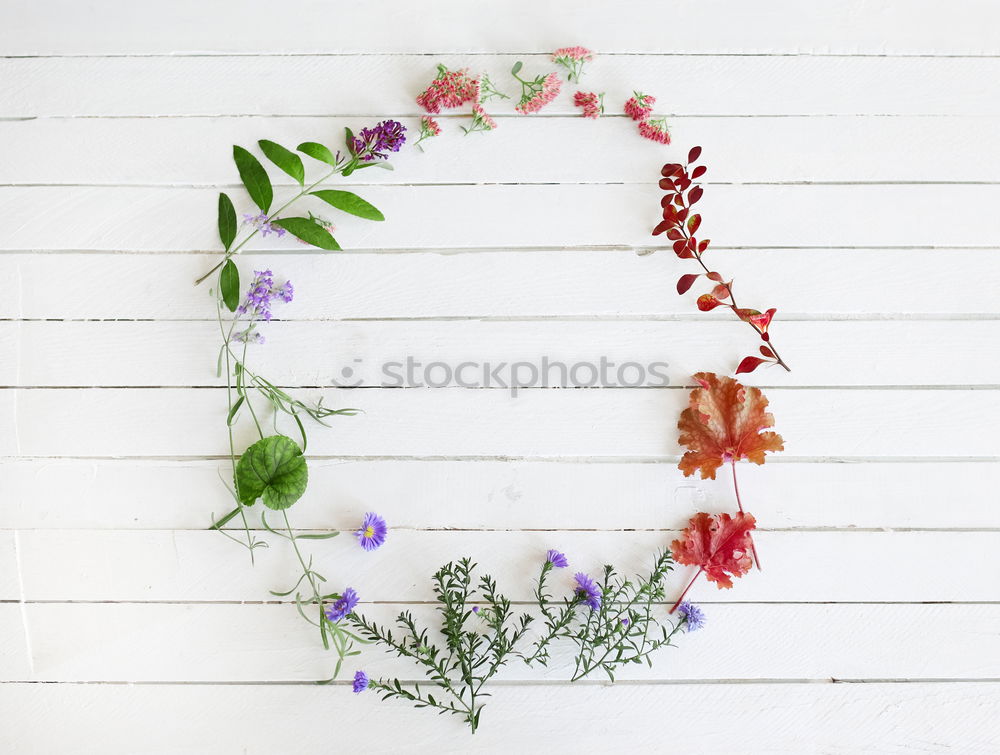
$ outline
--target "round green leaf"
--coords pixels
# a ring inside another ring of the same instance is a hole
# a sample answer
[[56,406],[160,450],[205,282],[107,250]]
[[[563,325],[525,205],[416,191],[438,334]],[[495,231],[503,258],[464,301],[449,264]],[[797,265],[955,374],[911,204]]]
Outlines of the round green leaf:
[[298,445],[287,436],[275,435],[259,440],[247,449],[241,457],[236,468],[236,480],[241,502],[245,505],[252,505],[259,497],[266,507],[276,510],[286,509],[301,497],[307,487],[308,473],[306,462]]

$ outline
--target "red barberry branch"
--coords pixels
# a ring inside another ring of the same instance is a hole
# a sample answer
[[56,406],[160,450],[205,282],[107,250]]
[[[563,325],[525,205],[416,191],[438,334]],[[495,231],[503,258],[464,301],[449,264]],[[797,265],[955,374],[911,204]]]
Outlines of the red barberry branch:
[[705,273],[685,274],[677,282],[677,293],[684,294],[702,274],[716,284],[711,292],[699,296],[697,304],[700,311],[709,311],[719,306],[728,306],[738,318],[750,325],[765,343],[758,348],[763,357],[747,356],[739,364],[736,373],[751,372],[763,363],[777,364],[790,371],[771,342],[768,328],[776,310],[772,308],[763,313],[758,310],[739,307],[733,295],[733,280],[728,281],[719,273],[710,269],[702,258],[710,243],[708,239],[698,240],[695,235],[701,224],[701,214],[691,214],[691,207],[700,200],[704,189],[694,182],[707,172],[705,165],[693,166],[703,150],[697,146],[690,150],[686,164],[668,163],[663,166],[659,186],[667,192],[661,200],[663,219],[653,230],[653,236],[665,233],[672,242],[675,254],[682,259],[695,259]]

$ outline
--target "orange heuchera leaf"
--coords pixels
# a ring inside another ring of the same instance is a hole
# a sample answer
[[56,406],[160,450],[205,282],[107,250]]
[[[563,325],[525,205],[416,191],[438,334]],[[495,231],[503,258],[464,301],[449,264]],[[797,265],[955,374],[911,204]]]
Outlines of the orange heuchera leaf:
[[700,567],[709,581],[715,582],[720,589],[733,587],[732,578],[742,576],[749,571],[753,563],[750,553],[752,546],[751,530],[755,528],[756,521],[752,515],[741,512],[734,515],[724,513],[713,516],[701,511],[693,517],[682,533],[681,539],[673,541],[670,547],[674,558],[678,563]]
[[689,449],[682,457],[679,467],[687,477],[700,469],[702,479],[715,479],[715,472],[722,464],[747,459],[757,464],[763,464],[766,452],[783,451],[783,438],[773,431],[761,431],[774,425],[773,415],[765,411],[769,403],[757,387],[746,387],[731,378],[710,373],[697,373],[693,378],[702,386],[691,391],[689,406],[682,411],[678,426],[680,432],[679,443]]

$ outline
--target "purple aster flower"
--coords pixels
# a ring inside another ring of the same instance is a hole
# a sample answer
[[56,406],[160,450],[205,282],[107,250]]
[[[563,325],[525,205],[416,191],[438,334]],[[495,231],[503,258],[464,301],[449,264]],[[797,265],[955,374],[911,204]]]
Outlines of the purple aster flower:
[[243,301],[239,306],[237,310],[240,315],[247,314],[253,320],[260,320],[269,321],[272,317],[271,304],[274,299],[278,298],[287,303],[292,301],[294,291],[291,283],[287,281],[279,287],[275,285],[272,270],[254,270],[255,276]]
[[547,562],[551,564],[553,567],[560,568],[568,567],[569,563],[567,557],[561,552],[554,550],[548,550],[546,557]]
[[686,631],[691,632],[696,631],[704,626],[706,621],[704,613],[698,606],[693,604],[688,601],[682,601],[679,605],[677,610],[685,617],[685,627]]
[[480,610],[480,608],[479,606],[475,606],[472,608],[472,612],[476,614],[478,614]]
[[367,551],[372,551],[378,548],[385,542],[387,534],[387,525],[384,519],[373,512],[370,512],[365,515],[361,528],[354,532],[355,537],[357,537],[362,548]]
[[359,670],[355,673],[353,681],[353,692],[357,694],[368,688],[369,682],[369,678],[364,671]]
[[621,624],[626,627],[629,625],[630,621],[628,618],[622,618],[621,620]]
[[406,140],[405,134],[406,128],[396,120],[385,120],[370,128],[365,128],[351,140],[351,147],[357,159],[364,162],[370,162],[376,159],[385,159],[387,156],[386,152],[397,152]]
[[586,574],[581,572],[574,575],[577,585],[576,592],[591,609],[592,611],[600,609],[602,602],[602,594],[597,584]]
[[255,228],[265,237],[273,233],[280,237],[284,236],[286,232],[284,228],[272,225],[269,221],[266,213],[262,212],[256,215],[248,214],[243,215],[244,219],[243,224],[251,226]]
[[352,612],[359,602],[359,598],[355,590],[348,586],[343,592],[340,598],[331,606],[326,611],[326,616],[332,623],[337,623]]

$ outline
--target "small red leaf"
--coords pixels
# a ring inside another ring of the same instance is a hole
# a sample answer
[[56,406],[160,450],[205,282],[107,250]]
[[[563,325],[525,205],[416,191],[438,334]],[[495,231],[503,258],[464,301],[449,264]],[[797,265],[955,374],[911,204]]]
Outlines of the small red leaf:
[[757,367],[766,361],[762,359],[754,356],[746,356],[740,363],[736,370],[736,374],[747,373],[753,372]]
[[750,318],[753,316],[762,314],[758,310],[752,309],[743,308],[734,309],[735,314],[742,320],[746,322],[750,322]]
[[712,295],[719,299],[724,299],[729,298],[730,294],[729,284],[719,284],[712,289]]
[[772,358],[776,358],[774,353],[769,347],[765,346],[760,346],[760,353],[766,357]]
[[685,274],[680,277],[677,282],[677,292],[682,295],[688,291],[700,275],[696,274]]
[[[708,272],[707,277],[711,280],[717,282],[723,282],[723,278],[721,274],[717,272]],[[699,243],[699,251],[702,251],[701,247],[707,244],[707,240]]]
[[701,217],[698,213],[689,217],[687,221],[688,230],[691,235],[695,234],[700,226],[701,222]]
[[710,294],[704,294],[698,297],[697,303],[698,309],[705,312],[710,311],[722,304],[718,299]]
[[661,175],[664,177],[669,177],[674,175],[681,170],[681,165],[674,163],[669,163],[664,165],[661,171]]
[[696,161],[700,156],[702,152],[702,148],[699,146],[695,146],[689,151],[688,158],[688,163],[692,163]]
[[675,191],[675,186],[673,180],[669,178],[662,178],[658,183],[660,189],[671,191]]
[[701,186],[696,186],[692,188],[688,194],[688,202],[692,205],[699,201],[703,194],[703,190]]
[[688,216],[689,212],[689,208],[683,208],[677,211],[677,217],[679,221],[684,221]]
[[[708,247],[710,243],[710,239],[703,239],[699,244],[699,253],[703,253]],[[720,278],[721,281],[721,275]]]
[[675,253],[679,254],[685,251],[687,243],[686,239],[679,239],[673,243],[673,249]]
[[664,198],[668,200],[663,206],[663,216],[665,220],[677,221],[677,212],[673,205],[669,204],[669,198]]
[[683,177],[678,178],[676,183],[678,191],[686,191],[692,182],[685,176],[681,176]]
[[692,179],[696,179],[704,175],[707,171],[707,166],[698,166],[692,171],[691,176]]
[[662,221],[653,229],[652,234],[654,236],[658,235],[671,228],[673,228],[673,223],[666,221]]
[[676,227],[671,227],[667,232],[667,236],[669,240],[675,241],[684,238],[682,232]]

